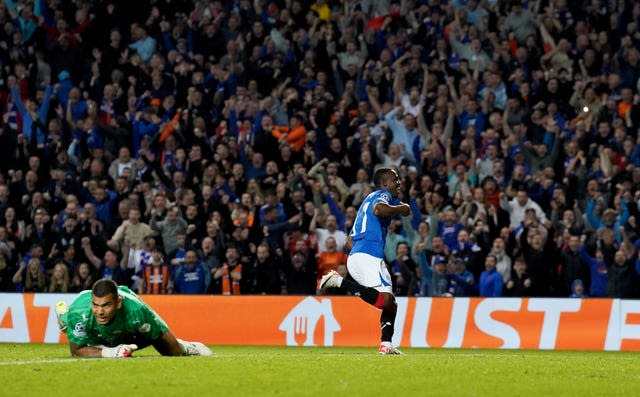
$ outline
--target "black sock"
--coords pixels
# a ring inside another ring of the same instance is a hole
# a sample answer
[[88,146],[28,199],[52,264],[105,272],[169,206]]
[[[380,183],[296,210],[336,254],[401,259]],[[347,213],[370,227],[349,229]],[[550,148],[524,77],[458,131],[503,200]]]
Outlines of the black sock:
[[379,298],[380,293],[376,290],[374,288],[362,286],[356,282],[346,278],[344,278],[342,282],[341,287],[354,294],[357,295],[366,302],[372,305],[376,305]]
[[393,311],[383,310],[381,314],[380,320],[381,326],[381,342],[391,342],[394,332],[394,326],[396,314],[395,310]]

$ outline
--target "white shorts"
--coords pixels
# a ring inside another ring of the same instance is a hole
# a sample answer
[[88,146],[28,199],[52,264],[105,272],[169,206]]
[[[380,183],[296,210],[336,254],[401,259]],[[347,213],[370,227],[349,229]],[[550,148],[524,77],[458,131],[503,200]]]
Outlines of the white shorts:
[[366,287],[371,287],[380,292],[385,292],[392,293],[392,283],[390,274],[384,260],[364,253],[354,253],[348,257],[347,264],[348,271],[352,278],[358,283]]

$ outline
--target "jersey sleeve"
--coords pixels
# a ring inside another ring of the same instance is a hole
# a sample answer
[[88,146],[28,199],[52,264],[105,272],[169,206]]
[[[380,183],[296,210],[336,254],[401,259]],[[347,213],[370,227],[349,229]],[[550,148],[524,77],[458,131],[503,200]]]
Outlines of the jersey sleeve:
[[389,204],[391,203],[393,199],[390,193],[385,191],[381,192],[380,193],[373,201],[374,205],[380,203]]
[[[159,339],[162,335],[168,331],[168,327],[164,320],[148,306],[144,305],[142,309],[143,316],[145,321],[139,330],[142,334],[146,335],[150,340],[154,340]],[[145,325],[148,324],[149,326]]]
[[389,200],[389,204],[392,205],[396,206],[401,204],[403,202],[398,198],[391,198],[393,199]]
[[90,332],[88,322],[84,320],[82,316],[79,313],[69,312],[66,317],[67,331],[66,329],[67,338],[69,342],[80,346],[93,345],[97,344],[97,341],[90,336]]
[[149,340],[155,340],[161,337],[169,328],[162,318],[145,303],[136,296],[136,298],[130,301],[127,307],[126,319],[129,332],[137,333]]
[[69,341],[71,343],[82,346],[99,344],[99,342],[94,336],[91,324],[91,292],[84,292],[79,294],[79,295],[70,306],[68,312],[63,315],[63,321],[67,326],[66,334]]
[[393,199],[390,193],[389,193],[385,191],[378,191],[376,195],[372,198],[370,210],[372,215],[374,214],[374,210],[377,205],[380,204],[385,204],[389,205],[392,199]]

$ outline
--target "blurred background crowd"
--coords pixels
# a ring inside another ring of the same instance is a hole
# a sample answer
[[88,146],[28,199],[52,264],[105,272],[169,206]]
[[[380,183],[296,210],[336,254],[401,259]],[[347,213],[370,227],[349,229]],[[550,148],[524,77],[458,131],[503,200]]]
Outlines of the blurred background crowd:
[[639,296],[640,115],[640,1],[318,0],[186,0],[114,1],[4,0],[0,7],[0,291],[67,292],[88,289],[96,279],[106,277],[145,293],[316,294],[316,280],[332,268],[346,275],[345,241],[363,197],[372,191],[371,177],[376,166],[396,167],[404,182],[403,200],[412,206],[412,216],[391,222],[384,250],[398,296],[553,296],[635,297]]

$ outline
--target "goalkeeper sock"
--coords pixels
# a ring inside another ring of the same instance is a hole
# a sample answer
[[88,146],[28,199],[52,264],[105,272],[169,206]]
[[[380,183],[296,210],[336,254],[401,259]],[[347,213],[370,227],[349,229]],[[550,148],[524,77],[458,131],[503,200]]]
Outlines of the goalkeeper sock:
[[378,308],[382,308],[383,300],[382,295],[378,291],[373,288],[363,286],[349,279],[345,278],[342,282],[341,286],[347,290],[355,295],[360,296],[361,299],[370,304]]

